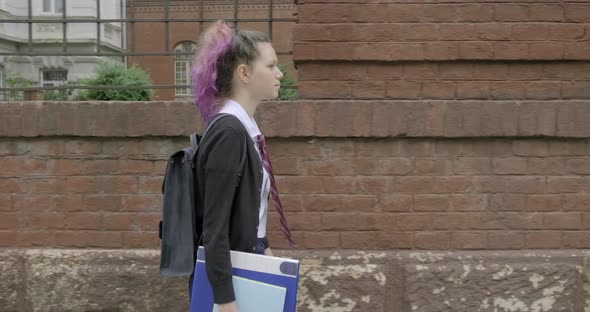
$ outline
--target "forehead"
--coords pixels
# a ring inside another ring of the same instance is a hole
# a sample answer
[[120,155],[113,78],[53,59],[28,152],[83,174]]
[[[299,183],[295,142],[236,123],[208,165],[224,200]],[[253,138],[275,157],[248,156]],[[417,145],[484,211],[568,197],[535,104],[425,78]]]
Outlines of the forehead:
[[276,53],[274,49],[270,43],[262,42],[258,43],[257,44],[257,48],[259,53],[258,58],[259,60],[264,61],[275,61],[277,58]]

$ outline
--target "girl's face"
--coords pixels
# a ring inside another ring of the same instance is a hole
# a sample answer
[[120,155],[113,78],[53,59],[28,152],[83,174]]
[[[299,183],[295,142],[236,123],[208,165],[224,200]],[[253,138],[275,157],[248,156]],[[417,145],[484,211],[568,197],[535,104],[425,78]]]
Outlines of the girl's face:
[[248,87],[254,98],[260,101],[265,100],[277,99],[280,86],[280,80],[283,74],[278,67],[277,54],[270,43],[257,43],[257,47],[259,54],[256,59],[251,62],[250,71],[250,77]]

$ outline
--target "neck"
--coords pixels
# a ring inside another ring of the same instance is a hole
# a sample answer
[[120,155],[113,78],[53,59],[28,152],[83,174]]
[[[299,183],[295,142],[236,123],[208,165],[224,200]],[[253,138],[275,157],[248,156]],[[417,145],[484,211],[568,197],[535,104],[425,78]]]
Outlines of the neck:
[[243,94],[237,94],[235,95],[230,97],[230,99],[240,104],[244,109],[250,117],[253,117],[260,102],[256,100]]

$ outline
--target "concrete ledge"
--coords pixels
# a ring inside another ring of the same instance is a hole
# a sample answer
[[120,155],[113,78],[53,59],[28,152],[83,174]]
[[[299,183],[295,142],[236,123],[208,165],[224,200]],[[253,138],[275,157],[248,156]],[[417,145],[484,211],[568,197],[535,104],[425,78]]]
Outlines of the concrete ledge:
[[[467,312],[518,311],[590,311],[589,251],[572,250],[544,251],[526,251],[421,252],[409,251],[395,252],[317,251],[276,252],[281,255],[302,259],[298,303],[300,312],[347,311],[463,311]],[[52,249],[0,249],[0,306],[3,311],[187,311],[186,279],[161,278],[158,273],[158,250],[74,250]]]

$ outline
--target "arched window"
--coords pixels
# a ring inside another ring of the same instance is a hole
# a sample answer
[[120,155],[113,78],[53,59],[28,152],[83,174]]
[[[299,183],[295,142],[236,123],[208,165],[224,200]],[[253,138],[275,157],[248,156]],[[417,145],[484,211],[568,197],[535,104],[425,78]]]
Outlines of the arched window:
[[[191,70],[193,54],[196,48],[196,44],[187,40],[186,42],[182,42],[177,45],[174,50],[175,52],[186,53],[191,53],[189,54],[180,54],[175,56],[175,85],[187,85],[191,83]],[[190,88],[175,88],[175,96],[187,96],[191,95]]]

